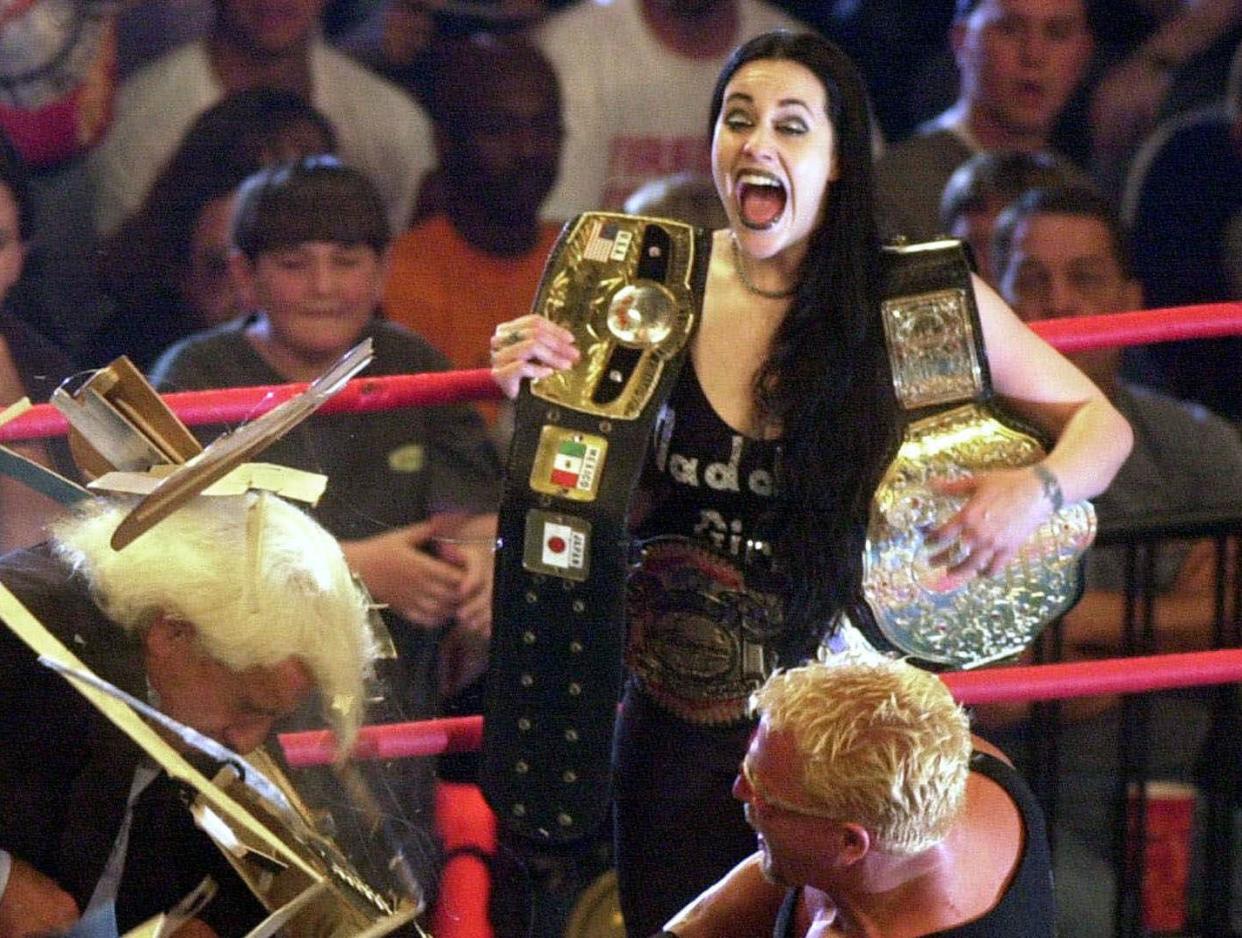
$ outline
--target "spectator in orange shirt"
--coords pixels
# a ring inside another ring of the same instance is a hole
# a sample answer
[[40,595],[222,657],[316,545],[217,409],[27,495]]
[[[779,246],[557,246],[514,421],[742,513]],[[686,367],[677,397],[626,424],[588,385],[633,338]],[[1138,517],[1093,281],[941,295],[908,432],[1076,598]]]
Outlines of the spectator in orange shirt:
[[562,139],[561,102],[557,76],[540,52],[520,37],[477,37],[438,46],[431,57],[427,101],[433,117],[443,190],[438,210],[394,241],[383,307],[388,317],[419,332],[460,368],[487,367],[489,338],[497,324],[528,313],[549,252],[559,232],[559,224],[539,221],[538,212],[556,179]]

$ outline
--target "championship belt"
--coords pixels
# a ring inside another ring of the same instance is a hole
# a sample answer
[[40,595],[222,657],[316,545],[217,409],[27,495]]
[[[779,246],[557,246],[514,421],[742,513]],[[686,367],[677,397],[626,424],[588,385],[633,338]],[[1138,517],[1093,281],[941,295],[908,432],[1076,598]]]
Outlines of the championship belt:
[[710,248],[709,235],[682,222],[592,211],[568,223],[548,260],[533,310],[573,332],[581,357],[571,369],[525,384],[520,391],[500,513],[494,589],[494,613],[481,768],[482,789],[502,824],[512,833],[539,844],[567,843],[590,833],[605,819],[609,801],[612,732],[621,684],[626,580],[630,562],[626,512],[641,470],[655,419],[674,383],[700,311]]
[[668,711],[689,722],[704,724],[732,724],[746,717],[749,698],[776,666],[774,642],[784,626],[782,594],[772,574],[762,578],[757,571],[683,537],[666,535],[644,542],[640,566],[631,576],[628,597],[628,639],[625,663],[649,696]]
[[1046,456],[1042,439],[995,404],[968,264],[960,241],[943,241],[885,248],[885,287],[882,315],[896,395],[904,413],[904,430],[897,455],[883,476],[872,501],[863,562],[863,589],[870,612],[861,609],[856,624],[874,645],[932,668],[973,668],[1015,656],[1025,649],[1046,624],[1073,606],[1082,590],[1081,560],[1095,533],[1095,512],[1088,501],[1066,505],[1039,527],[1013,560],[997,574],[957,582],[927,561],[937,548],[925,541],[929,531],[958,511],[966,499],[935,494],[928,483],[994,469],[1030,466]]

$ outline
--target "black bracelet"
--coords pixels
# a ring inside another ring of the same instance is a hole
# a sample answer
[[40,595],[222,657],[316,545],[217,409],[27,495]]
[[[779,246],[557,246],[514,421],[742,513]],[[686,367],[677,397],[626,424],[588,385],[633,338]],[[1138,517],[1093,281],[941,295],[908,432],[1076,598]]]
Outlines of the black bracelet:
[[1057,478],[1044,464],[1035,464],[1031,468],[1041,485],[1042,494],[1050,503],[1054,513],[1062,508],[1064,501],[1063,491]]

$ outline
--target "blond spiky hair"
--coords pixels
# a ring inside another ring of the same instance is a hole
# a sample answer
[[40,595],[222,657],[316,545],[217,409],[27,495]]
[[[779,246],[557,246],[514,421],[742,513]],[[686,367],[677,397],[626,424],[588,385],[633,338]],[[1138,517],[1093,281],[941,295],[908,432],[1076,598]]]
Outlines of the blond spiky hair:
[[82,510],[52,527],[55,553],[87,579],[94,598],[106,615],[127,631],[143,631],[161,614],[193,624],[205,653],[236,672],[257,666],[269,667],[296,655],[313,674],[344,754],[349,749],[361,718],[365,679],[369,676],[375,652],[365,599],[356,586],[337,541],[306,514],[276,496],[250,493],[242,496],[197,497],[118,552],[110,546],[111,536],[133,504],[125,499],[92,499]]
[[879,658],[828,665],[816,663],[777,673],[751,697],[752,709],[768,721],[769,730],[788,733],[803,759],[799,783],[818,809],[828,816],[862,824],[880,849],[903,855],[916,854],[941,842],[963,808],[971,745],[968,719],[939,678],[903,662]]

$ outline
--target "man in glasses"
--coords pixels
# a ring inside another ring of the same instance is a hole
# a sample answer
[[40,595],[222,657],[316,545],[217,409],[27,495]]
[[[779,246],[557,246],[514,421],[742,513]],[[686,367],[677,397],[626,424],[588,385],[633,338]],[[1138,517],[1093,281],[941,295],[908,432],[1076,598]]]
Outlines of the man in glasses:
[[751,699],[759,722],[733,788],[758,836],[760,850],[672,920],[664,934],[683,938],[723,938],[730,935],[774,935],[778,938],[817,938],[829,935],[1052,936],[1054,914],[1049,856],[1042,815],[1029,789],[999,752],[969,733],[967,717],[937,677],[900,662],[872,658],[840,664],[813,664],[775,674]]

